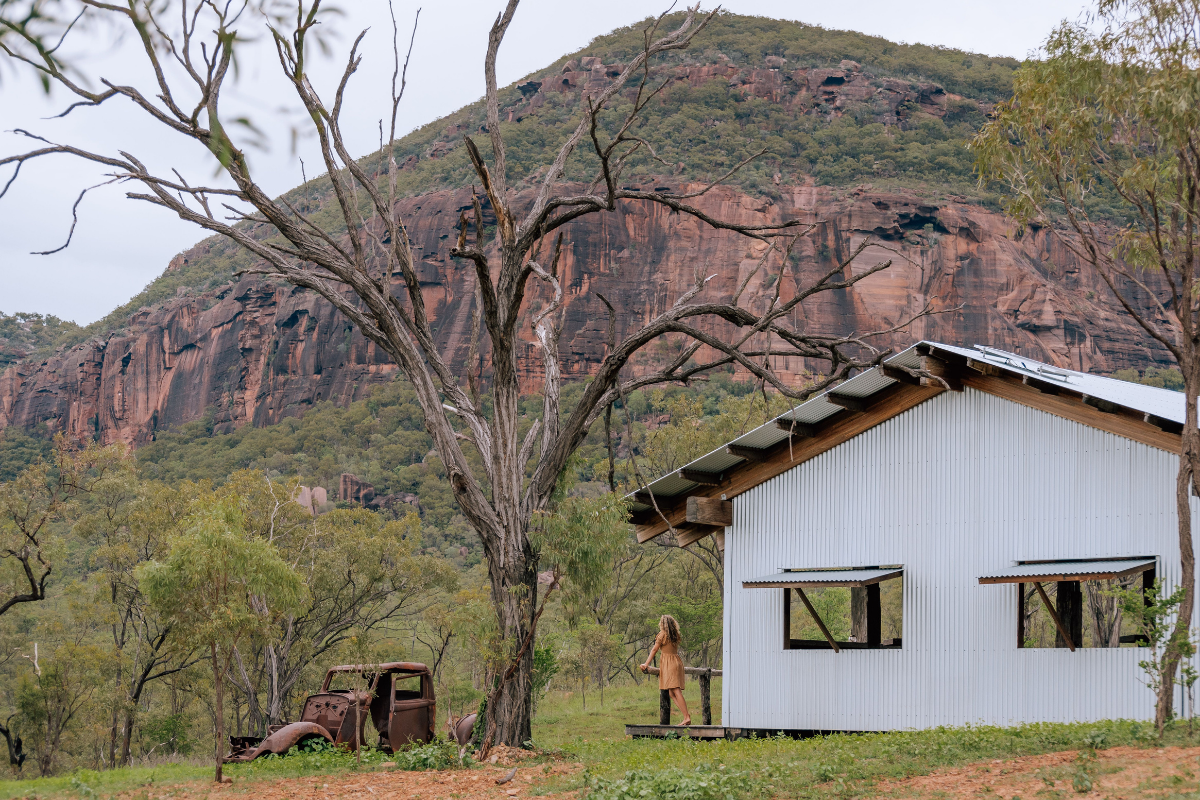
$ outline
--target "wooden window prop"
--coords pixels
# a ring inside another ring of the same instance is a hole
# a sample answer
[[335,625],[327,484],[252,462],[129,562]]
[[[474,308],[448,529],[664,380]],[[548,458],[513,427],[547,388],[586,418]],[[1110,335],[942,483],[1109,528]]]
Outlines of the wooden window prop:
[[982,584],[1015,583],[1017,591],[1017,648],[1066,648],[1072,652],[1081,647],[1114,647],[1144,644],[1144,637],[1137,633],[1121,634],[1122,627],[1130,628],[1132,624],[1119,613],[1119,605],[1110,590],[1118,586],[1129,588],[1139,585],[1143,593],[1153,587],[1156,573],[1153,558],[1100,560],[1091,562],[1026,562],[1013,567],[1008,573],[980,578]]
[[[871,582],[850,580],[832,582],[828,581],[805,580],[798,575],[796,581],[788,583],[782,589],[783,611],[783,650],[830,649],[839,654],[842,650],[893,648],[901,648],[902,602],[902,570],[896,569],[882,578],[872,575]],[[755,581],[760,586],[767,581]],[[801,573],[806,578],[812,573]]]

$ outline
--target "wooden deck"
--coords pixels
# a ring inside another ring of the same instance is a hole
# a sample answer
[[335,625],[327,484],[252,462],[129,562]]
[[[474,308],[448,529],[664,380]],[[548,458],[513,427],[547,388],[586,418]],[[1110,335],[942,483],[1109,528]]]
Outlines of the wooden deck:
[[680,738],[707,739],[721,739],[730,738],[735,729],[728,729],[724,726],[710,725],[693,725],[689,726],[675,725],[645,724],[626,724],[625,729],[626,734],[635,738],[667,738],[672,736]]

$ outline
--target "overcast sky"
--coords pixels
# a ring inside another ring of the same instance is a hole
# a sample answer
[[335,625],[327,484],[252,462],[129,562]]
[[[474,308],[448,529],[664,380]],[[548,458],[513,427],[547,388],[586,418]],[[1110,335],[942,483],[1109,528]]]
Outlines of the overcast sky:
[[[49,257],[29,253],[61,246],[71,224],[71,206],[81,189],[102,181],[102,171],[63,156],[27,166],[0,205],[0,312],[37,311],[88,324],[127,300],[162,272],[170,258],[205,237],[204,232],[157,208],[124,198],[125,188],[110,186],[91,192],[80,205],[79,222],[70,248]],[[1064,19],[1077,20],[1087,5],[1081,0],[865,0],[837,4],[821,0],[731,0],[723,6],[738,13],[796,20],[829,28],[855,30],[901,42],[949,46],[974,52],[1022,58],[1036,51],[1051,28]],[[46,120],[68,104],[62,92],[46,97],[29,76],[0,71],[0,155],[16,154],[30,142],[9,132],[20,127],[57,142],[74,144],[109,153],[127,149],[148,164],[212,181],[214,161],[193,144],[150,125],[128,103],[113,101],[99,109],[79,109],[64,120]],[[409,85],[401,111],[401,134],[452,112],[482,96],[482,60],[488,29],[503,0],[444,0],[424,5],[409,73]],[[605,0],[601,3],[569,3],[558,0],[525,0],[515,18],[498,60],[499,81],[505,85],[588,43],[592,38],[641,19],[656,8],[642,0]],[[364,61],[350,96],[344,123],[356,156],[378,147],[377,120],[386,113],[391,27],[385,0],[342,0],[346,16],[333,21],[340,38],[334,42],[340,60],[356,32],[369,26]],[[252,164],[265,188],[275,195],[300,183],[300,164],[289,142],[290,116],[281,108],[287,97],[272,51],[255,45],[244,54],[240,78],[231,101],[249,110],[275,141],[269,151],[251,151]],[[103,76],[131,82],[142,79],[135,42],[102,38],[92,42],[90,67]],[[395,0],[402,30],[406,32],[420,3]],[[317,159],[311,143],[301,141],[297,150],[313,175]],[[325,60],[320,71],[327,85],[340,73],[340,64]],[[0,187],[12,173],[0,169]]]

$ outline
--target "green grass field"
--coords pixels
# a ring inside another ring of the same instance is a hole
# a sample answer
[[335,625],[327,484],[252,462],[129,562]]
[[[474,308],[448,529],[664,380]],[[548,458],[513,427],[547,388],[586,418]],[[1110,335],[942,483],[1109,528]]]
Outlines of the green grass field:
[[[1048,724],[1006,728],[976,727],[876,734],[847,734],[799,740],[778,737],[737,741],[633,740],[624,737],[624,723],[657,721],[658,693],[654,683],[609,687],[601,707],[599,693],[588,691],[586,709],[580,692],[551,691],[540,704],[534,726],[534,744],[550,758],[579,762],[585,769],[574,777],[553,779],[536,787],[534,793],[545,794],[591,786],[592,800],[651,800],[662,797],[702,800],[721,798],[820,798],[869,797],[876,781],[926,774],[938,768],[1059,751],[1119,746],[1160,747],[1150,724],[1126,721],[1070,725]],[[48,779],[0,781],[0,799],[27,798],[104,797],[123,791],[208,779],[212,765],[196,762],[135,767],[101,773],[86,771]],[[255,782],[322,773],[334,774],[358,769],[351,755],[322,753],[229,767],[236,789],[252,789]],[[1168,728],[1165,745],[1200,745],[1200,734],[1189,740],[1183,723]],[[685,693],[695,722],[700,718],[698,685],[692,682]],[[720,681],[713,681],[713,721],[720,722]],[[363,768],[373,770],[384,757],[372,753]],[[1195,797],[1194,786],[1180,796]]]

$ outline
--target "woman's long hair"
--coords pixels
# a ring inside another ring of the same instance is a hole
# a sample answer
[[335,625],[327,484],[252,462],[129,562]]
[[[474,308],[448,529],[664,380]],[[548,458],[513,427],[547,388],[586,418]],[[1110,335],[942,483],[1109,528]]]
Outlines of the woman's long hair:
[[670,615],[665,614],[660,617],[659,626],[660,630],[666,633],[668,641],[673,644],[678,644],[681,639],[680,631],[677,621]]

